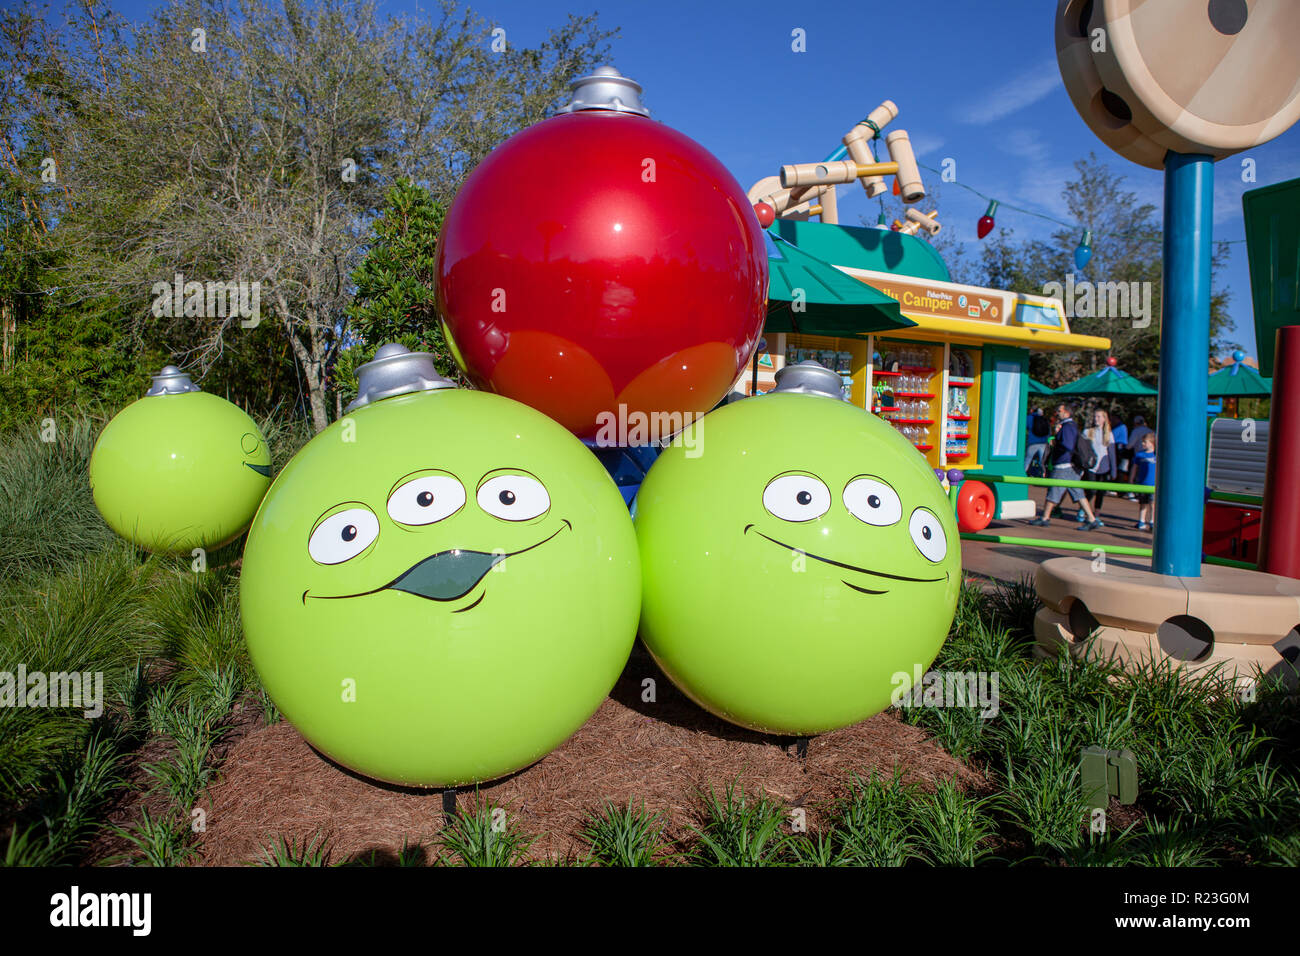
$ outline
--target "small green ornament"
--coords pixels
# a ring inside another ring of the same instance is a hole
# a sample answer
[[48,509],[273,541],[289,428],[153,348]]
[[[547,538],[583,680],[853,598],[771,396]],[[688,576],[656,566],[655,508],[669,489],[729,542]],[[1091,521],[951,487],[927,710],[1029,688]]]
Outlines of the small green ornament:
[[200,390],[173,365],[163,369],[146,396],[117,414],[102,431],[91,456],[89,475],[95,505],[110,527],[121,536],[148,550],[164,553],[189,553],[195,548],[214,549],[232,541],[247,528],[270,482],[270,450],[259,428],[247,414],[232,403]]

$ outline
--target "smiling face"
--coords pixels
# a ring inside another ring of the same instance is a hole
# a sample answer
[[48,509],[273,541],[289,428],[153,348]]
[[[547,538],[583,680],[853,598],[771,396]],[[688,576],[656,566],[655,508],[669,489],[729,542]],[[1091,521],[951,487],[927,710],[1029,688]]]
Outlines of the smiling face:
[[331,426],[310,442],[277,478],[251,528],[241,578],[241,610],[252,660],[273,700],[310,743],[338,762],[371,777],[408,785],[443,786],[489,780],[525,766],[560,744],[589,717],[617,679],[634,639],[639,602],[639,567],[635,538],[620,493],[593,455],[560,426],[525,406],[487,393],[451,390],[384,399]]
[[269,484],[271,459],[268,446],[253,420],[237,406],[206,392],[146,397],[125,408],[103,430],[91,457],[90,481],[96,506],[110,527],[120,535],[151,551],[189,554],[194,547],[213,549],[231,541],[247,528]]
[[960,541],[950,505],[928,464],[895,429],[849,404],[814,395],[776,394],[735,403],[710,414],[699,424],[697,458],[675,443],[654,463],[638,495],[636,525],[643,566],[642,637],[665,672],[697,703],[734,723],[775,734],[820,733],[865,719],[889,706],[894,688],[910,686],[917,664],[924,670],[935,658],[951,623],[960,583]]

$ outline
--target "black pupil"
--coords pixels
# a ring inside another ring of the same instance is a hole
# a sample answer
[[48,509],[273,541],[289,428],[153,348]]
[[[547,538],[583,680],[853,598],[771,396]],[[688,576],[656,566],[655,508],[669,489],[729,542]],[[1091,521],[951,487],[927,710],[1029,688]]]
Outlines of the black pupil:
[[507,505],[511,505],[515,502],[516,498],[515,494],[508,490],[504,490],[498,496],[501,503]]
[[812,497],[808,491],[801,491],[796,494],[796,499],[798,503],[805,506],[811,503]]
[[921,534],[927,541],[931,539],[932,535],[931,529],[927,526],[922,528]]
[[873,508],[879,508],[881,504],[880,498],[876,495],[873,494],[868,497],[868,504]]
[[429,491],[422,491],[417,497],[417,503],[422,507],[428,507],[433,503],[434,497],[433,493]]
[[342,537],[344,541],[351,542],[357,537],[358,531],[355,525],[347,525],[342,532]]

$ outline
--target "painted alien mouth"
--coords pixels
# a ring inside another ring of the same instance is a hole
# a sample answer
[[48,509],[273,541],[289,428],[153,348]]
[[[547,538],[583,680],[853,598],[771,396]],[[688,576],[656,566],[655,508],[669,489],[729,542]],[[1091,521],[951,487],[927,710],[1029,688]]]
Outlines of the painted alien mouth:
[[244,462],[245,466],[265,477],[271,477],[271,465],[258,465],[247,462]]
[[[752,529],[760,536],[784,549],[801,554],[828,565],[863,574],[890,580],[914,583],[934,583],[948,580],[947,571],[942,577],[930,578],[921,578],[876,571],[827,558],[777,540],[755,529],[754,523],[745,526],[743,533],[747,533]],[[886,590],[877,590],[865,588],[842,580],[843,584],[855,591],[870,595],[881,595],[889,592]]]
[[[499,552],[489,553],[465,549],[452,549],[436,553],[421,560],[386,584],[368,591],[339,595],[310,595],[309,589],[303,592],[302,600],[304,604],[308,598],[323,600],[337,600],[372,595],[388,590],[397,590],[436,602],[448,602],[461,599],[475,589],[489,571],[509,558],[529,552],[551,541],[566,528],[573,530],[569,519],[561,519],[563,526],[546,538],[517,551],[506,553]],[[485,597],[485,591],[472,603],[451,613],[461,613],[477,607]]]

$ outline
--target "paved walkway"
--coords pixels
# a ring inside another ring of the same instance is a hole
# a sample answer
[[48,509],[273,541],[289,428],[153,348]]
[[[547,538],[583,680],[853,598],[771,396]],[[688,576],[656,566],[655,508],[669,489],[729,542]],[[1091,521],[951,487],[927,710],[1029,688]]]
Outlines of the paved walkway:
[[[1092,532],[1081,530],[1075,519],[1076,508],[1066,494],[1064,510],[1058,505],[1048,528],[1030,526],[1029,520],[992,521],[984,533],[1031,538],[1041,538],[1140,547],[1152,547],[1152,532],[1135,530],[1138,507],[1137,502],[1108,494],[1100,516],[1107,527]],[[1033,576],[1039,563],[1060,556],[1087,557],[1089,553],[963,540],[962,545],[963,566],[968,578],[1014,580],[1026,575]],[[1030,488],[1029,493],[1040,513],[1046,489]],[[1137,557],[1128,559],[1147,563],[1147,558]]]

